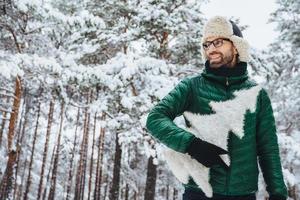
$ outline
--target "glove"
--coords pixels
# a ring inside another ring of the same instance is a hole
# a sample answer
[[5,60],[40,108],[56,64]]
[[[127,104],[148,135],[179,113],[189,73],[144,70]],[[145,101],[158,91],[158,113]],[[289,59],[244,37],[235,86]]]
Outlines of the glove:
[[286,197],[277,195],[271,195],[269,198],[269,200],[286,200]]
[[198,138],[194,138],[187,150],[187,153],[199,162],[205,166],[209,168],[213,166],[214,165],[222,165],[227,168],[229,167],[224,163],[224,162],[219,155],[224,154],[228,154],[228,151],[225,150],[217,146],[202,140]]

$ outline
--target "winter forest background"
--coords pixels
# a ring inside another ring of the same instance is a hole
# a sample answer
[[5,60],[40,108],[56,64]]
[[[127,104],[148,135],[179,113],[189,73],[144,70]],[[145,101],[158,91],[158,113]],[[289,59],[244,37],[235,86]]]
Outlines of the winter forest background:
[[[168,170],[160,153],[161,147],[146,131],[145,122],[149,110],[163,97],[184,77],[200,73],[203,67],[203,61],[200,54],[200,42],[202,27],[207,19],[200,11],[206,0],[189,1],[183,0],[82,0],[0,0],[0,199],[51,199],[140,200],[174,200],[181,199],[183,188]],[[270,17],[270,21],[276,23],[280,36],[264,51],[252,49],[251,61],[248,68],[252,78],[265,86],[271,98],[277,124],[278,136],[284,175],[291,199],[300,199],[300,71],[300,1],[277,0],[278,8]],[[258,200],[265,197],[264,184],[261,178],[259,186]],[[233,19],[245,29],[246,24],[240,24],[238,18]],[[175,123],[182,124],[182,118],[178,118]]]

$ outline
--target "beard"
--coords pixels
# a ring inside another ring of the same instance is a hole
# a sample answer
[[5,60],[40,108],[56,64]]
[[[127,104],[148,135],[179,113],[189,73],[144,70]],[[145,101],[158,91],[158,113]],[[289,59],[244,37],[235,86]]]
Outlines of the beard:
[[215,68],[221,67],[221,66],[225,65],[227,67],[233,67],[235,64],[235,62],[234,62],[236,58],[235,57],[235,53],[234,55],[233,51],[229,51],[223,54],[223,53],[217,51],[213,51],[208,55],[208,59],[210,64],[210,67]]

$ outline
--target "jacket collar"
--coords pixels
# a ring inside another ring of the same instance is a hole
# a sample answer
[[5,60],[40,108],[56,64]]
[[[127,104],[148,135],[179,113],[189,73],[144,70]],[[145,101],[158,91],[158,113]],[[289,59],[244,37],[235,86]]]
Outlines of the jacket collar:
[[218,68],[211,68],[208,61],[206,61],[205,66],[205,68],[201,74],[204,78],[217,82],[223,85],[224,86],[228,86],[233,85],[240,84],[248,79],[247,63],[245,62],[239,62],[235,67],[231,68],[225,67],[227,66],[222,66]]

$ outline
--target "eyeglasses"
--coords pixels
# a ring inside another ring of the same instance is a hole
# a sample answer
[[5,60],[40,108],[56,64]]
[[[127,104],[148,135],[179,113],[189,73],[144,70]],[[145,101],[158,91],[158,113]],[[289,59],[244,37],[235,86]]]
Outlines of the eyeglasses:
[[202,44],[204,50],[208,50],[210,47],[212,43],[214,47],[217,48],[222,46],[223,44],[224,39],[226,41],[230,41],[229,39],[225,38],[218,38],[212,41],[208,41]]

